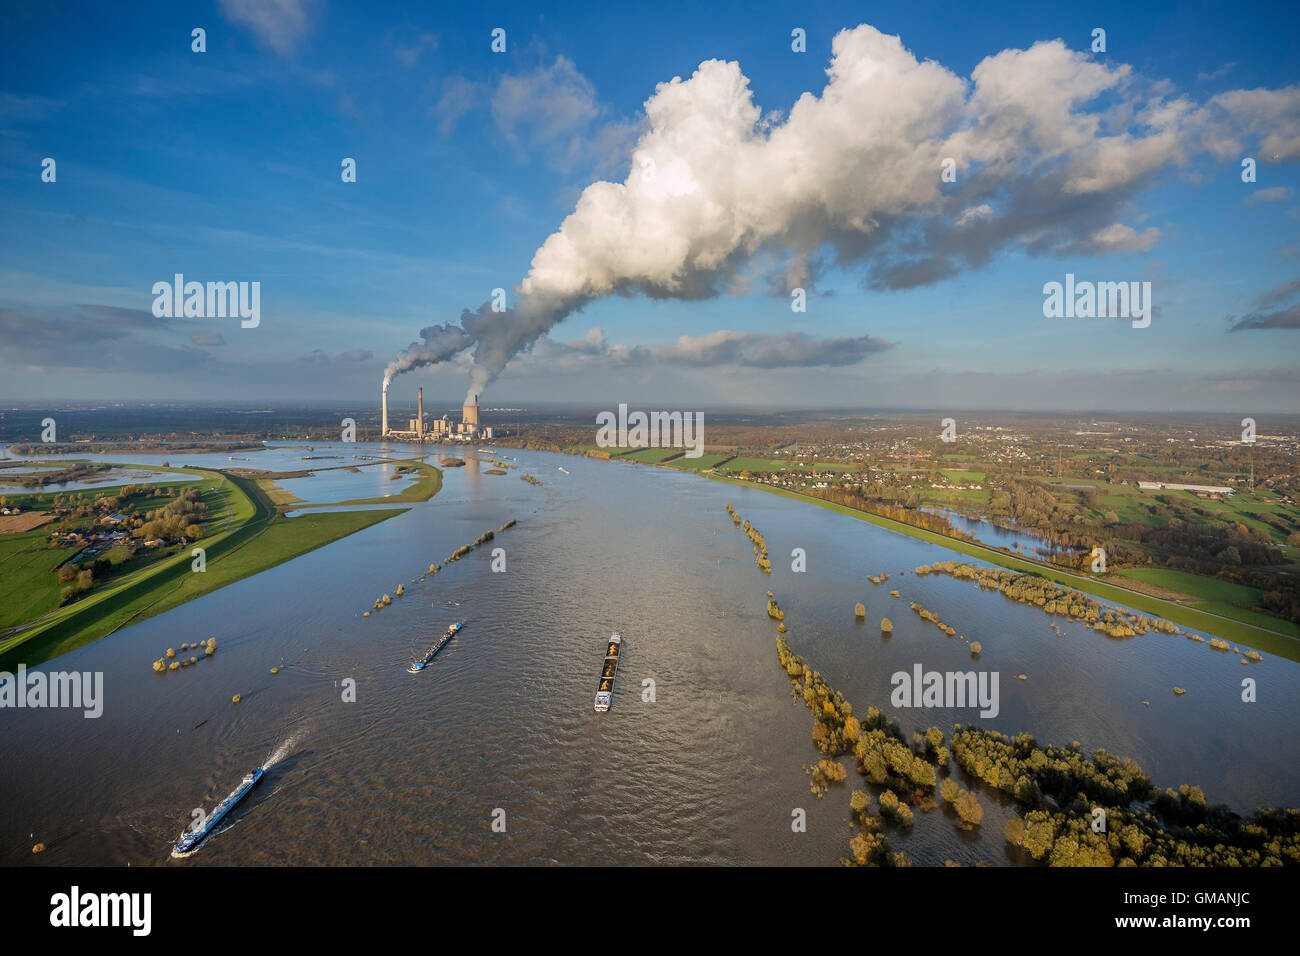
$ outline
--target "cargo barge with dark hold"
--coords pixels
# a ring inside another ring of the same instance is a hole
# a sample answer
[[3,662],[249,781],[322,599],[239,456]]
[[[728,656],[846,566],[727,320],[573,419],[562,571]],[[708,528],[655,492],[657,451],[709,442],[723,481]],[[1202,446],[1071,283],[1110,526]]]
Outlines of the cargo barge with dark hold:
[[612,701],[612,697],[622,641],[621,634],[615,633],[608,641],[600,679],[595,699],[594,709],[598,712],[608,711]]
[[421,671],[432,661],[434,657],[464,625],[464,622],[457,622],[450,625],[438,641],[427,649],[424,655],[412,662],[408,669],[410,673],[417,674]]

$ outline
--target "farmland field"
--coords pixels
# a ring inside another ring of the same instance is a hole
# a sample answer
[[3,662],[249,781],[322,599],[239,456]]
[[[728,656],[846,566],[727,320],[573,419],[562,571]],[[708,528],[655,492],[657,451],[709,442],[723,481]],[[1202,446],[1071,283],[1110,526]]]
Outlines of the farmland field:
[[0,536],[0,576],[5,582],[5,600],[0,603],[0,627],[8,627],[25,622],[57,604],[61,585],[53,572],[55,568],[71,555],[67,549],[47,547],[49,539],[46,531],[34,530],[27,532]]
[[1259,627],[1300,637],[1300,627],[1287,621],[1253,610],[1263,592],[1257,589],[1235,583],[1176,570],[1159,568],[1135,568],[1116,571],[1118,575],[1186,596],[1187,600],[1178,602],[1186,606]]
[[701,471],[712,468],[729,457],[727,454],[707,453],[697,458],[681,458],[666,462],[667,467],[679,468],[684,470]]
[[733,473],[747,470],[753,472],[800,471],[804,472],[819,471],[850,472],[858,466],[848,464],[816,462],[805,467],[799,462],[788,459],[774,459],[741,456],[733,459],[725,464],[721,470],[727,473]]
[[660,463],[667,459],[683,454],[683,448],[646,448],[628,452],[618,457],[643,463]]

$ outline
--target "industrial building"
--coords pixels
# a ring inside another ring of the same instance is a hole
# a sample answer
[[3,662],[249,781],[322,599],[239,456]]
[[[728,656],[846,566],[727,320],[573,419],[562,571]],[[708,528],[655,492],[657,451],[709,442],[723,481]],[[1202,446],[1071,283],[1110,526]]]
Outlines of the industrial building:
[[1200,494],[1232,495],[1235,489],[1229,487],[1147,481],[1138,480],[1137,484],[1139,488],[1147,490],[1185,490]]
[[453,422],[445,415],[426,424],[423,403],[422,386],[417,391],[417,417],[407,420],[407,429],[393,429],[389,427],[388,382],[384,383],[381,399],[381,437],[405,441],[424,442],[474,441],[494,438],[495,429],[480,426],[477,396],[462,406],[462,418],[460,422]]

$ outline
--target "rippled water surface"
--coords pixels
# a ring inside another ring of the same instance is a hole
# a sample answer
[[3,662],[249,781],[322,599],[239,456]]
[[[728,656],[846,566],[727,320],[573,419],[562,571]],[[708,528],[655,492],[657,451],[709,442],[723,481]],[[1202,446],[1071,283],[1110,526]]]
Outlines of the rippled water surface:
[[[785,608],[791,646],[862,711],[874,704],[897,714],[906,730],[978,720],[973,711],[890,709],[890,675],[920,662],[926,669],[999,671],[1002,710],[984,725],[1134,757],[1162,787],[1191,781],[1235,808],[1300,800],[1292,701],[1300,690],[1297,665],[1273,657],[1251,667],[1185,638],[1149,635],[1118,642],[944,576],[916,577],[914,566],[956,557],[940,548],[806,504],[665,469],[509,450],[519,469],[487,476],[485,461],[447,469],[441,494],[388,521],[66,655],[43,668],[104,672],[106,703],[97,721],[69,711],[0,710],[0,859],[7,863],[169,864],[702,863],[829,864],[847,853],[850,781],[814,799],[802,768],[816,759],[809,716],[776,662],[774,626],[763,609],[769,587]],[[944,810],[918,814],[912,835],[889,835],[919,863],[1007,861],[1000,833],[1011,806],[982,788],[982,832],[961,834]],[[277,760],[233,820],[189,860],[171,861],[168,850],[197,807],[209,808],[274,753]],[[591,709],[606,636],[617,629],[626,638],[613,709],[604,715]],[[212,636],[219,651],[192,669],[156,676],[149,666],[166,648]],[[757,570],[749,543],[723,510],[729,500],[764,533],[774,574]],[[413,580],[458,547],[513,517],[520,523],[423,583]],[[468,624],[422,674],[407,674],[409,659],[460,618]],[[907,610],[916,600],[985,648],[981,659]],[[368,619],[361,613],[401,582],[407,594]],[[1240,702],[1242,676],[1259,681],[1259,703]],[[791,573],[789,554],[797,546],[807,551],[808,572]],[[792,809],[807,809],[807,833],[791,833]],[[506,573],[490,572],[494,547],[505,549]],[[878,633],[883,615],[896,623],[892,638]],[[867,604],[866,624],[853,622],[856,601]],[[355,681],[356,702],[343,702],[346,680]],[[873,587],[865,576],[884,571],[890,582]],[[496,810],[504,811],[505,833],[491,829]],[[542,478],[541,488],[519,480],[523,470]],[[253,467],[283,468],[269,457]]]

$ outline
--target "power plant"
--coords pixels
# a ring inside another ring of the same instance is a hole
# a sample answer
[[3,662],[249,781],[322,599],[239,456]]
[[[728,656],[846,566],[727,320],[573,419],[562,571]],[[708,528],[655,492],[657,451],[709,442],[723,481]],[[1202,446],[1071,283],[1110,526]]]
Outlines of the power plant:
[[408,426],[405,430],[389,428],[389,381],[385,380],[381,395],[381,436],[405,441],[424,442],[473,441],[494,438],[494,429],[481,427],[479,421],[478,395],[473,396],[471,401],[462,405],[462,418],[460,422],[453,422],[445,415],[426,424],[423,406],[423,387],[417,388],[417,417],[408,419]]

